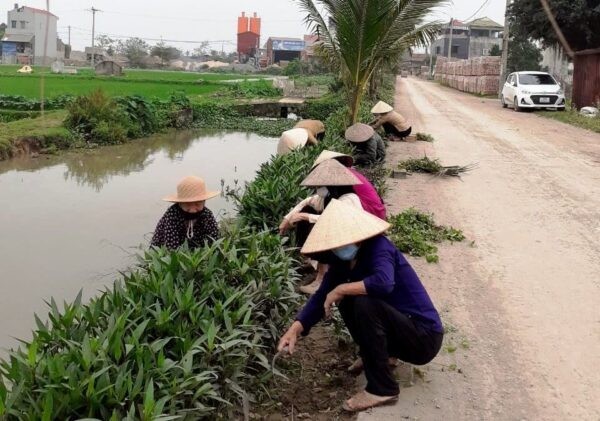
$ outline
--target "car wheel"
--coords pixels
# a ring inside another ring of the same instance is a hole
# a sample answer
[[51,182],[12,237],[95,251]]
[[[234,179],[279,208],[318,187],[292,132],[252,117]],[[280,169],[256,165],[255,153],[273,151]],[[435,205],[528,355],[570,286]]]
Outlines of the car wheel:
[[519,112],[522,110],[520,106],[518,104],[518,99],[515,95],[514,100],[513,107],[514,111]]
[[564,112],[566,108],[564,107],[559,107],[558,106],[557,111]]
[[507,103],[506,105],[505,99],[503,95],[501,95],[501,100],[502,108],[507,108]]

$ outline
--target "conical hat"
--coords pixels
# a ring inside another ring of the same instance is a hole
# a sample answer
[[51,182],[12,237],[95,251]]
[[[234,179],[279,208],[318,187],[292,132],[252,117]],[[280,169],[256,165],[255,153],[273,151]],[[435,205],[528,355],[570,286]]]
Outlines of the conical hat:
[[332,160],[330,159],[317,166],[302,182],[301,185],[307,187],[334,186],[350,186],[362,184],[360,180],[342,164],[336,160]]
[[376,114],[382,114],[390,112],[394,110],[393,107],[386,103],[382,101],[380,101],[372,108],[371,113]]
[[383,220],[365,211],[333,198],[330,203],[321,215],[304,244],[301,250],[302,254],[310,254],[329,250],[360,242],[380,234],[390,228],[390,224]]
[[307,143],[308,139],[308,133],[306,129],[300,128],[296,128],[283,132],[277,147],[277,151],[278,155],[283,155],[288,153],[295,149],[303,147]]
[[337,160],[347,167],[351,167],[354,162],[352,156],[334,151],[324,150],[317,158],[313,164],[312,169],[313,169],[320,164],[328,160],[333,159]]
[[345,133],[345,137],[348,141],[356,143],[360,143],[365,142],[371,138],[375,133],[374,129],[370,126],[366,124],[362,123],[357,123],[347,128]]

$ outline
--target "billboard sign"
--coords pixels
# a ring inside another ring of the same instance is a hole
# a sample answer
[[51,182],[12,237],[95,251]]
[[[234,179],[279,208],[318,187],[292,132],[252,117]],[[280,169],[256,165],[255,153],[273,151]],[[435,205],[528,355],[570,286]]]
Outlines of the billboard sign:
[[301,40],[287,40],[273,39],[273,50],[280,51],[303,51],[305,47],[305,42]]
[[16,43],[4,41],[1,45],[2,45],[2,55],[8,56],[12,55],[16,55],[17,51],[16,50]]

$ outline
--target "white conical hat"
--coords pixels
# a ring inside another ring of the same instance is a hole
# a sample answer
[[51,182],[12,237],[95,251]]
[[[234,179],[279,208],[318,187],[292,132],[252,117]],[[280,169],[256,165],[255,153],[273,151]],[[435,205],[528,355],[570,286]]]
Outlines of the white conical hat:
[[296,128],[283,132],[277,147],[277,151],[278,155],[283,155],[288,153],[295,149],[303,147],[307,143],[308,139],[308,133],[306,129],[300,128]]
[[328,206],[321,215],[301,249],[301,253],[305,254],[309,254],[326,251],[352,244],[357,243],[381,234],[390,228],[390,224],[383,220],[363,210],[350,205],[336,199],[332,199]]
[[347,167],[351,167],[354,162],[352,156],[345,154],[333,151],[328,150],[324,150],[317,158],[313,164],[312,169],[313,169],[320,164],[328,160],[333,159],[337,160]]
[[390,112],[394,110],[393,107],[386,103],[382,101],[380,101],[372,108],[371,113],[376,114],[382,114]]
[[350,171],[342,164],[336,160],[330,159],[317,166],[302,182],[301,185],[307,187],[336,186],[350,186],[362,184],[362,182]]

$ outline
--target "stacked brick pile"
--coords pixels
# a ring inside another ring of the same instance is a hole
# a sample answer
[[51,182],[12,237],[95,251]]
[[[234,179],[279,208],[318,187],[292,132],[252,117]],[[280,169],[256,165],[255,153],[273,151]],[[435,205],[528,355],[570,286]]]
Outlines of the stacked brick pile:
[[450,60],[444,57],[438,57],[435,68],[435,80],[443,84],[462,91],[484,95],[497,93],[499,88],[501,66],[500,57],[485,56],[464,60]]
[[429,66],[421,66],[420,71],[420,77],[424,79],[427,79],[429,75]]

